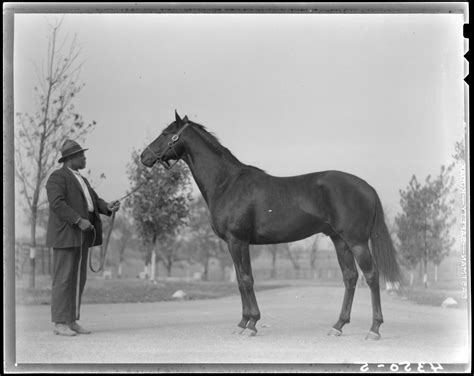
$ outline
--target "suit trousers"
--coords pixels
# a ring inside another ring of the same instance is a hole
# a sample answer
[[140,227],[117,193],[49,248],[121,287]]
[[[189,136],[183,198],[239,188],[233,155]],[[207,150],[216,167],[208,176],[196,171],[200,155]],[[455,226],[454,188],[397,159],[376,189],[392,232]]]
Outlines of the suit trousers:
[[93,231],[82,232],[82,247],[66,248],[53,248],[53,263],[51,313],[52,322],[59,323],[68,323],[80,319],[80,308],[82,296],[87,277],[87,270],[89,251],[89,246],[93,239]]

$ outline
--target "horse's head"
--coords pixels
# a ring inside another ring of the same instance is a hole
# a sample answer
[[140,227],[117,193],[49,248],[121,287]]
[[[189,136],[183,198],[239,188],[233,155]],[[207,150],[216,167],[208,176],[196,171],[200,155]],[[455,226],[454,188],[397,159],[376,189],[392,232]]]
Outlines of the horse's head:
[[[181,134],[190,124],[186,115],[182,120],[175,110],[175,121],[168,125],[156,139],[149,145],[145,148],[140,157],[142,164],[148,167],[152,167],[157,161],[162,164],[165,168],[169,169],[180,159],[184,152],[184,148],[183,144],[180,140]],[[169,162],[171,160],[175,160],[172,166]]]

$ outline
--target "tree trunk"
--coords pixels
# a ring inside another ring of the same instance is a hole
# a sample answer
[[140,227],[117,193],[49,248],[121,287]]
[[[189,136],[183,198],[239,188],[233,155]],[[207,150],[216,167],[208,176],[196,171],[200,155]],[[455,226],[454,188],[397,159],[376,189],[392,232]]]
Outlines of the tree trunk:
[[30,283],[31,288],[35,287],[36,252],[36,228],[38,213],[38,206],[42,180],[43,168],[43,156],[45,144],[47,127],[46,123],[47,119],[51,87],[51,82],[49,86],[44,119],[42,125],[43,130],[41,134],[38,156],[37,163],[37,168],[35,186],[31,206],[31,246],[33,250],[30,253],[31,274]]
[[151,253],[151,267],[150,276],[150,280],[154,281],[155,280],[156,270],[156,255],[155,250],[152,250]]
[[31,288],[35,288],[35,278],[36,260],[35,258],[36,254],[36,247],[30,247],[30,274],[29,287]]
[[119,259],[118,274],[118,278],[120,278],[122,277],[122,273],[124,260],[125,246],[125,242],[123,238],[122,241],[122,246],[119,250]]
[[119,279],[120,277],[121,279],[122,275],[123,263],[124,262],[120,261],[118,267],[117,275]]
[[171,277],[172,271],[172,267],[173,263],[172,260],[169,259],[167,263],[166,264],[167,276],[170,277]]
[[292,254],[288,245],[287,244],[285,248],[287,253],[287,254],[295,270],[299,270],[300,268],[299,264],[297,262],[294,258]]
[[30,275],[29,288],[35,288],[36,256],[36,229],[37,213],[36,208],[33,207],[32,210],[30,233],[31,244],[30,249]]
[[207,254],[205,260],[203,267],[204,266],[203,274],[202,275],[201,280],[204,281],[208,281],[209,262],[209,257]]
[[144,279],[149,278],[150,274],[150,263],[145,263],[144,270]]
[[226,266],[223,259],[219,259],[219,264],[221,272],[221,280],[223,280],[223,282],[226,278]]
[[310,267],[313,272],[313,274],[314,276],[316,258],[317,254],[318,246],[318,234],[315,238],[310,250]]
[[313,272],[315,269],[316,253],[316,249],[312,249],[310,252],[310,267]]
[[272,262],[271,266],[270,277],[271,279],[275,279],[276,277],[276,264],[277,254],[275,249],[272,249],[271,253],[272,257]]
[[424,266],[423,283],[425,288],[428,288],[428,278],[427,267],[428,261],[426,256],[423,261]]
[[435,271],[434,269],[435,274],[434,278],[435,282],[438,282],[438,266],[439,265],[435,264]]

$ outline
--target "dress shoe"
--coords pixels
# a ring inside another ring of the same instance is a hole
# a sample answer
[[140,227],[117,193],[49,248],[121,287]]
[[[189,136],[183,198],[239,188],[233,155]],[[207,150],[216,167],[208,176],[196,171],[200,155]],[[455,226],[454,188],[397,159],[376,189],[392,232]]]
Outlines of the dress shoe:
[[56,323],[53,330],[54,334],[64,336],[75,336],[76,334],[76,332],[71,330],[68,325],[60,323]]
[[72,322],[71,324],[70,322],[69,328],[73,331],[79,334],[89,334],[92,332],[82,327],[76,322]]

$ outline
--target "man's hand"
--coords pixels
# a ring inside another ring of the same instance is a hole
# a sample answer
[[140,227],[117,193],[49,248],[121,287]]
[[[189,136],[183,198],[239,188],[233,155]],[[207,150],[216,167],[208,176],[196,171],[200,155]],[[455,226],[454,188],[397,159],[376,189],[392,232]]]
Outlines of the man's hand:
[[81,218],[77,224],[81,231],[86,231],[91,230],[93,229],[93,225],[91,223],[88,219]]
[[108,210],[112,211],[113,212],[117,212],[119,210],[120,206],[121,205],[119,201],[113,201],[115,202],[108,203],[107,206]]

